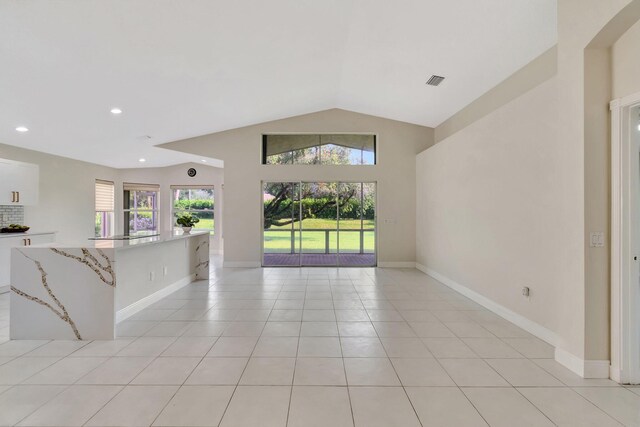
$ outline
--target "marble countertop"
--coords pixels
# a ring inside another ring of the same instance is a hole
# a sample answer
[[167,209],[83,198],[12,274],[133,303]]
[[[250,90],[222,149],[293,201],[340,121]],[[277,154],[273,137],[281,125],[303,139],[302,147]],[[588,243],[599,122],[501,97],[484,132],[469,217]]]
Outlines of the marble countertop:
[[209,231],[204,230],[202,231],[192,231],[188,234],[185,234],[181,231],[170,231],[162,232],[155,236],[146,237],[129,240],[87,240],[83,242],[76,242],[72,243],[60,242],[44,244],[32,245],[21,249],[40,248],[50,248],[48,247],[63,248],[114,249],[126,249],[167,242],[194,237],[197,237],[209,234]]
[[54,234],[57,232],[55,231],[42,231],[44,232],[36,231],[32,231],[30,230],[26,232],[16,233],[0,233],[0,238],[20,237],[29,236],[41,235],[48,234]]

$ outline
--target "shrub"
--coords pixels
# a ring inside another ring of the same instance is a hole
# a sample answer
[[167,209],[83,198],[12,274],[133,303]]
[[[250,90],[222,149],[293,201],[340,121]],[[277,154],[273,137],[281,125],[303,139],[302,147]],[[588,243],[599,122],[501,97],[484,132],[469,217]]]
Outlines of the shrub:
[[[334,204],[327,204],[331,201],[327,198],[306,198],[302,200],[303,218],[312,218],[335,219],[336,215],[336,208]],[[351,199],[341,207],[340,217],[344,219],[360,219],[360,199]],[[272,218],[273,220],[290,218],[291,208],[293,203],[293,211],[297,214],[300,202],[287,199],[282,202],[283,212],[278,218]],[[363,215],[364,219],[374,219],[375,213],[375,207],[373,197],[364,198]],[[272,202],[268,200],[263,203],[267,205]],[[326,207],[322,208],[325,204]]]
[[136,218],[132,218],[129,223],[130,229],[137,230],[152,230],[153,228],[153,219],[150,217],[145,217],[139,216]]
[[178,200],[174,201],[174,209],[177,210],[199,209],[206,210],[214,210],[214,201],[210,199],[194,199],[192,200]]

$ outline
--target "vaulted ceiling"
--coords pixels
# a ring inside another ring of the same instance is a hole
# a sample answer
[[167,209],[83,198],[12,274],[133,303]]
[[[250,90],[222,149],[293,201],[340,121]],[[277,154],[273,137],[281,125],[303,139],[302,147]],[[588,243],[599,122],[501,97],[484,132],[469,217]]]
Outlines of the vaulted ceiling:
[[[59,0],[1,0],[0,5],[0,142],[115,167],[140,167],[139,158],[146,158],[145,166],[160,166],[201,159],[153,146],[161,143],[330,108],[339,108],[434,127],[555,44],[556,40],[556,0],[267,0]],[[439,87],[424,85],[432,73],[447,77]],[[123,111],[118,116],[109,112],[115,106]],[[29,132],[16,132],[18,126],[28,127]]]

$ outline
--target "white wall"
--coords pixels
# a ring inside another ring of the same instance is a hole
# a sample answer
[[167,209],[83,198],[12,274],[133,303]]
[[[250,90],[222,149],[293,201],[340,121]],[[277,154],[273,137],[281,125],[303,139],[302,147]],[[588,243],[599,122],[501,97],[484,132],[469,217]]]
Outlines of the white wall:
[[[626,0],[558,0],[558,56],[556,76],[499,107],[458,132],[445,138],[417,157],[418,176],[417,255],[418,262],[487,297],[548,330],[559,351],[556,356],[575,370],[588,375],[607,375],[609,352],[608,316],[609,272],[609,248],[590,248],[588,236],[591,231],[602,231],[609,235],[609,157],[607,131],[607,99],[611,83],[606,46],[589,46],[592,41],[612,34],[609,24],[626,7],[639,2]],[[628,43],[627,53],[617,52],[622,56],[637,55],[637,43]],[[531,286],[532,296],[528,301],[520,295],[520,287]]]
[[640,92],[640,21],[634,25],[616,42],[612,48],[612,65],[613,83],[612,88],[613,94],[613,98],[618,98]]
[[533,60],[527,65],[516,72],[437,126],[434,132],[435,143],[439,142],[480,119],[492,111],[520,96],[524,92],[528,91],[551,78],[557,73],[557,46],[554,46]]
[[[565,262],[568,255],[562,242],[568,238],[565,228],[566,219],[562,210],[564,193],[559,172],[556,115],[556,79],[551,79],[418,155],[416,160],[417,176],[417,262],[460,284],[469,288],[553,331],[558,332],[558,306],[557,291],[566,279]],[[531,296],[528,300],[520,294],[523,286],[531,287]]]
[[[415,256],[415,155],[433,143],[433,129],[337,109],[332,109],[315,113],[279,120],[166,144],[161,147],[224,160],[225,182],[225,201],[223,214],[225,219],[224,257],[226,265],[261,265],[261,237],[262,181],[377,181],[377,201],[379,265],[402,265],[396,263],[414,263]],[[378,164],[374,166],[269,165],[261,165],[261,154],[262,134],[279,132],[324,133],[355,132],[369,132],[377,134]]]
[[[16,147],[0,144],[0,158],[3,158],[37,164],[40,168],[39,176],[40,180],[39,197],[39,202],[37,206],[26,206],[24,222],[35,231],[58,231],[58,241],[83,241],[95,234],[95,179],[113,180],[117,186],[120,182],[118,171],[115,169]],[[120,204],[120,194],[116,192],[116,207]]]
[[[152,183],[161,185],[160,207],[161,211],[160,222],[162,230],[170,230],[171,218],[170,214],[171,202],[170,185],[215,185],[215,234],[211,241],[211,250],[215,252],[220,251],[222,235],[223,169],[200,164],[185,164],[160,168],[116,169],[7,145],[0,144],[0,158],[4,158],[36,164],[40,166],[40,186],[38,206],[25,206],[24,223],[30,226],[33,231],[58,231],[57,240],[61,242],[81,242],[94,235],[95,229],[95,180],[99,179],[113,181],[115,186],[115,211],[116,234],[122,234],[123,228],[122,201],[122,182]],[[193,166],[198,172],[195,178],[187,177],[186,170]]]
[[[160,199],[159,203],[160,213],[160,229],[165,230],[171,230],[173,224],[171,214],[171,185],[213,185],[215,202],[214,207],[214,235],[210,242],[211,252],[219,253],[222,248],[223,222],[222,214],[223,202],[223,169],[202,164],[188,163],[168,167],[154,168],[120,169],[120,180],[124,182],[154,184],[160,185]],[[186,172],[191,166],[197,170],[196,177],[189,177]],[[121,188],[116,192],[121,192]],[[121,224],[122,220],[117,222]]]

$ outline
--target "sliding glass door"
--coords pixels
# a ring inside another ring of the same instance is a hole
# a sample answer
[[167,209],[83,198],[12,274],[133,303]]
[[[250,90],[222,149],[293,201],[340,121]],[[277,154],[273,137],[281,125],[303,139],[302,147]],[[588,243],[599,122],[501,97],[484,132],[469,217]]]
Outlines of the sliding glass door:
[[375,183],[359,183],[340,183],[338,216],[339,220],[339,259],[341,265],[350,266],[366,266],[375,265],[376,261],[375,252],[376,245],[375,236]]
[[294,182],[275,182],[273,183],[264,183],[263,188],[263,258],[267,265],[284,266],[300,266],[300,183]]
[[263,184],[263,266],[376,266],[376,235],[375,230],[376,184],[359,182],[268,182]]
[[336,207],[338,200],[338,190],[339,184],[334,182],[328,183],[317,182],[311,183],[301,183],[302,192],[301,215],[303,219],[300,224],[302,236],[301,264],[308,266],[338,266],[338,240],[337,236],[338,224],[338,215]]

